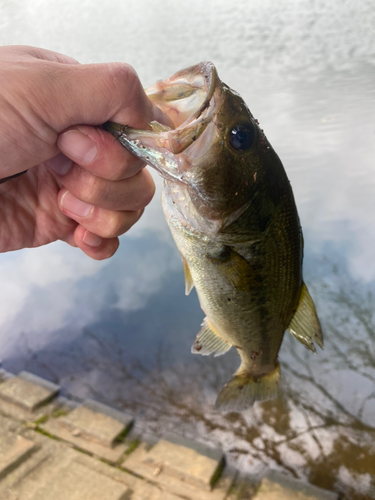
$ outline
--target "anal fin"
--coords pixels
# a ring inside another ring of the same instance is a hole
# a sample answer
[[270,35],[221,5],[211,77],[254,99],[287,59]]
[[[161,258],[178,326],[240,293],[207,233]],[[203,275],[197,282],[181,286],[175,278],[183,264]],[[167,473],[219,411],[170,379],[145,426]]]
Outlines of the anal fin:
[[192,347],[191,352],[195,354],[208,355],[215,352],[215,356],[221,355],[227,352],[232,346],[218,335],[210,324],[207,318],[205,318],[202,324],[202,327],[198,334],[194,343]]
[[291,334],[309,350],[312,352],[317,352],[312,341],[315,341],[320,348],[323,348],[323,337],[320,323],[317,314],[314,303],[305,284],[303,282],[301,293],[300,300],[296,311],[287,329]]
[[280,376],[280,368],[278,363],[274,370],[267,374],[257,377],[250,373],[244,373],[239,370],[229,382],[224,387],[218,395],[215,405],[216,409],[223,411],[242,411],[248,409],[257,401],[263,401],[276,398]]

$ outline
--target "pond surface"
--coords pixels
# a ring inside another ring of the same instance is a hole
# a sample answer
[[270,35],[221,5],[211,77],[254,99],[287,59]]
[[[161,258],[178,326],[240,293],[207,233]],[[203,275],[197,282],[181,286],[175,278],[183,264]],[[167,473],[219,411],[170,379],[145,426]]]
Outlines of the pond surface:
[[215,0],[180,2],[172,0],[111,1],[110,6],[98,1],[4,0],[0,6],[0,43],[36,45],[68,54],[83,62],[127,61],[136,68],[145,86],[204,59],[213,60],[222,80],[242,95],[284,163],[295,194],[305,238],[305,280],[315,300],[324,330],[326,348],[314,356],[287,335],[281,349],[282,383],[278,400],[257,404],[248,412],[219,414],[212,408],[216,393],[238,366],[238,356],[232,352],[219,358],[192,356],[189,351],[203,318],[195,293],[185,298],[181,260],[166,226],[159,202],[161,180],[155,177],[159,192],[136,227],[121,239],[121,246],[115,257],[106,262],[94,262],[61,242],[42,248],[5,254],[0,257],[0,348],[4,368],[14,372],[25,369],[60,383],[68,394],[81,398],[90,396],[135,413],[146,429],[159,434],[171,430],[224,448],[230,461],[246,473],[257,475],[271,467],[341,493],[344,499],[375,499],[375,84],[375,8],[372,0],[297,1],[239,0],[235,3]]

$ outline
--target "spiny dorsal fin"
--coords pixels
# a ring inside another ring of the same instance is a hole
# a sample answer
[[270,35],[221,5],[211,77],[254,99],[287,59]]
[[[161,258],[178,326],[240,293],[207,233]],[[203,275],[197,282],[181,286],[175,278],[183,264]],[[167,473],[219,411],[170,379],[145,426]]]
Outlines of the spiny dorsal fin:
[[316,349],[312,341],[313,339],[319,347],[323,349],[323,337],[320,324],[313,301],[305,284],[303,283],[298,307],[287,329],[287,330],[309,350],[316,353]]
[[225,341],[215,332],[213,328],[209,323],[208,319],[206,317],[202,323],[202,327],[196,338],[191,351],[193,353],[197,353],[203,355],[208,355],[215,352],[215,356],[221,355],[227,352],[231,347],[229,343]]
[[184,257],[182,256],[183,265],[185,282],[185,295],[189,295],[191,291],[194,286],[193,280],[191,275],[190,270],[186,261]]

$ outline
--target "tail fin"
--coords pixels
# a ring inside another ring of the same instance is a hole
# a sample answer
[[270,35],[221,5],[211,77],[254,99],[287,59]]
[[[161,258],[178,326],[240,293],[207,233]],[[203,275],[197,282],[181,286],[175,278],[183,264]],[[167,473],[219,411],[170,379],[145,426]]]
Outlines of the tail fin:
[[261,377],[256,378],[250,374],[239,374],[234,376],[224,387],[219,394],[215,403],[216,409],[223,411],[242,411],[249,408],[257,401],[262,401],[275,398],[277,396],[277,392],[280,376],[280,368],[278,363],[273,371]]

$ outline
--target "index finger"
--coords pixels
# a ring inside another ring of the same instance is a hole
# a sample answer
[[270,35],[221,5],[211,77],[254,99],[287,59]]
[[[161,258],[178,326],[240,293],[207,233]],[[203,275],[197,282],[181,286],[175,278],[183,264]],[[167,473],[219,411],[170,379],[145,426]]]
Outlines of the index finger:
[[[44,79],[44,86],[48,88],[50,94],[45,93],[40,99],[38,113],[53,129],[59,132],[73,125],[83,124],[99,126],[109,120],[137,128],[148,128],[148,123],[156,119],[165,123],[166,117],[151,102],[147,97],[136,72],[132,67],[124,63],[107,63],[83,65],[54,63],[50,61],[45,61],[45,65],[54,65],[54,71],[47,71],[43,73]],[[45,80],[51,77],[51,83]]]

